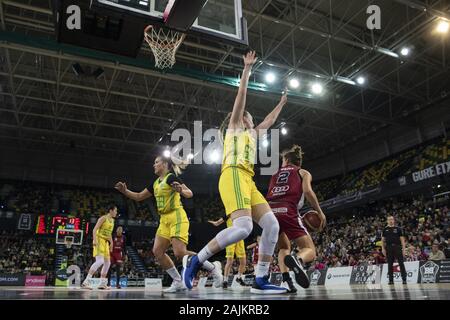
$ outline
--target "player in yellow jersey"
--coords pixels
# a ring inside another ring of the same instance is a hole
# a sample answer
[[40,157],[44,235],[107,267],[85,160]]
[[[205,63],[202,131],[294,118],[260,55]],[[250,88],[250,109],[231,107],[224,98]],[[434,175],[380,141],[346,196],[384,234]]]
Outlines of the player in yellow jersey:
[[110,265],[110,253],[112,250],[112,234],[114,227],[114,220],[118,213],[116,205],[110,205],[107,209],[107,214],[99,218],[93,230],[93,257],[95,257],[95,261],[90,268],[87,276],[81,286],[83,288],[92,289],[90,281],[97,270],[101,267],[101,282],[98,288],[101,289],[108,289],[107,282],[107,276]]
[[259,259],[256,270],[256,277],[251,292],[261,294],[285,293],[287,289],[272,285],[268,282],[270,262],[278,239],[279,227],[278,222],[264,197],[258,190],[253,180],[254,172],[254,165],[257,146],[257,137],[262,134],[274,124],[287,101],[286,92],[282,97],[279,103],[272,112],[268,114],[261,124],[255,128],[252,116],[245,109],[247,88],[252,66],[257,61],[255,51],[250,51],[243,57],[245,66],[243,71],[237,96],[231,113],[222,124],[222,128],[228,127],[225,135],[222,168],[219,184],[219,192],[224,205],[226,213],[232,219],[232,226],[221,231],[197,255],[190,257],[186,255],[183,259],[183,278],[187,287],[192,289],[192,282],[203,262],[226,247],[248,237],[253,228],[252,218],[263,230],[261,237]]
[[[160,177],[153,183],[152,187],[148,187],[138,193],[129,190],[124,182],[118,182],[115,187],[119,191],[127,197],[136,201],[142,201],[152,196],[155,197],[158,212],[160,216],[160,223],[156,233],[153,249],[153,253],[163,269],[170,275],[173,280],[171,287],[164,290],[167,294],[186,290],[181,277],[172,260],[166,253],[171,244],[176,259],[182,259],[186,255],[194,253],[187,250],[189,231],[189,220],[181,202],[181,196],[188,198],[193,198],[193,193],[178,176],[181,172],[183,166],[175,165],[170,158],[160,156],[156,158],[153,166],[154,173]],[[214,285],[219,288],[222,284],[223,278],[221,272],[221,265],[219,262],[211,263],[206,260],[202,267],[208,271],[212,272],[214,279]]]
[[[224,278],[223,287],[225,290],[228,286],[228,278],[235,259],[235,256],[239,263],[238,272],[237,283],[243,287],[246,286],[242,277],[245,271],[247,261],[245,249],[245,245],[244,240],[238,242],[230,245],[226,247],[226,263],[224,269]],[[215,221],[207,221],[215,226],[219,226],[226,221],[227,227],[231,227],[232,223],[231,219],[226,214],[219,219]]]

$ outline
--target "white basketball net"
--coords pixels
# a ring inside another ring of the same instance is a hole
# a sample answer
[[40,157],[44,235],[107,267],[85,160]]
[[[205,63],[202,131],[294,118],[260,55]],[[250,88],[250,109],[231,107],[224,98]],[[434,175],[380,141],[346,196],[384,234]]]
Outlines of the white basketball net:
[[178,49],[185,37],[183,33],[170,30],[166,30],[162,28],[156,29],[151,25],[146,28],[144,33],[146,42],[148,43],[154,55],[155,59],[155,66],[160,69],[171,68],[175,64],[176,60],[175,56]]
[[71,237],[66,237],[64,240],[65,245],[67,249],[70,249],[72,247],[73,243],[73,238]]

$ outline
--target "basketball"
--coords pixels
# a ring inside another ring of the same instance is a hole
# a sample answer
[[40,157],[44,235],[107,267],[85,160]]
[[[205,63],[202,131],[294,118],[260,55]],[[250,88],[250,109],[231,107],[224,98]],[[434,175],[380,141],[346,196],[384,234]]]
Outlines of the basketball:
[[319,215],[317,211],[313,210],[309,210],[302,218],[302,219],[307,229],[311,232],[315,232],[319,230],[321,224],[321,220]]

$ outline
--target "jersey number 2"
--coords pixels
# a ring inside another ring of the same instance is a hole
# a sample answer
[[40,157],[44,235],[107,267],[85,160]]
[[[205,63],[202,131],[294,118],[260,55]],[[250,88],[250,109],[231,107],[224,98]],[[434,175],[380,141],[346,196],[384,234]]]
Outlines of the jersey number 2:
[[285,184],[287,183],[289,178],[290,172],[286,172],[288,171],[284,172],[281,172],[278,176],[278,178],[276,183],[279,184]]

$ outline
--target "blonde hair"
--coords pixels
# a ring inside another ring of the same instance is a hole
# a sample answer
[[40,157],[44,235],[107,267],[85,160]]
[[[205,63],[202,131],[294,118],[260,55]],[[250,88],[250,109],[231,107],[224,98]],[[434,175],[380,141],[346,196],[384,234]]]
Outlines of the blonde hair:
[[158,157],[165,163],[167,163],[169,172],[170,170],[173,171],[176,176],[177,176],[181,175],[184,170],[186,169],[189,164],[189,163],[187,160],[177,159],[177,164],[171,159],[173,158],[168,158],[160,156]]
[[[220,137],[219,135],[219,137],[222,143],[224,142],[225,136],[225,132],[229,124],[229,122],[231,118],[232,113],[231,112],[227,114],[227,115],[221,124],[219,128]],[[251,115],[250,114],[248,111],[244,111],[244,117],[247,116]]]
[[290,163],[299,166],[297,167],[301,167],[303,159],[304,154],[301,147],[297,145],[294,145],[289,149],[282,152],[282,157],[288,161]]

